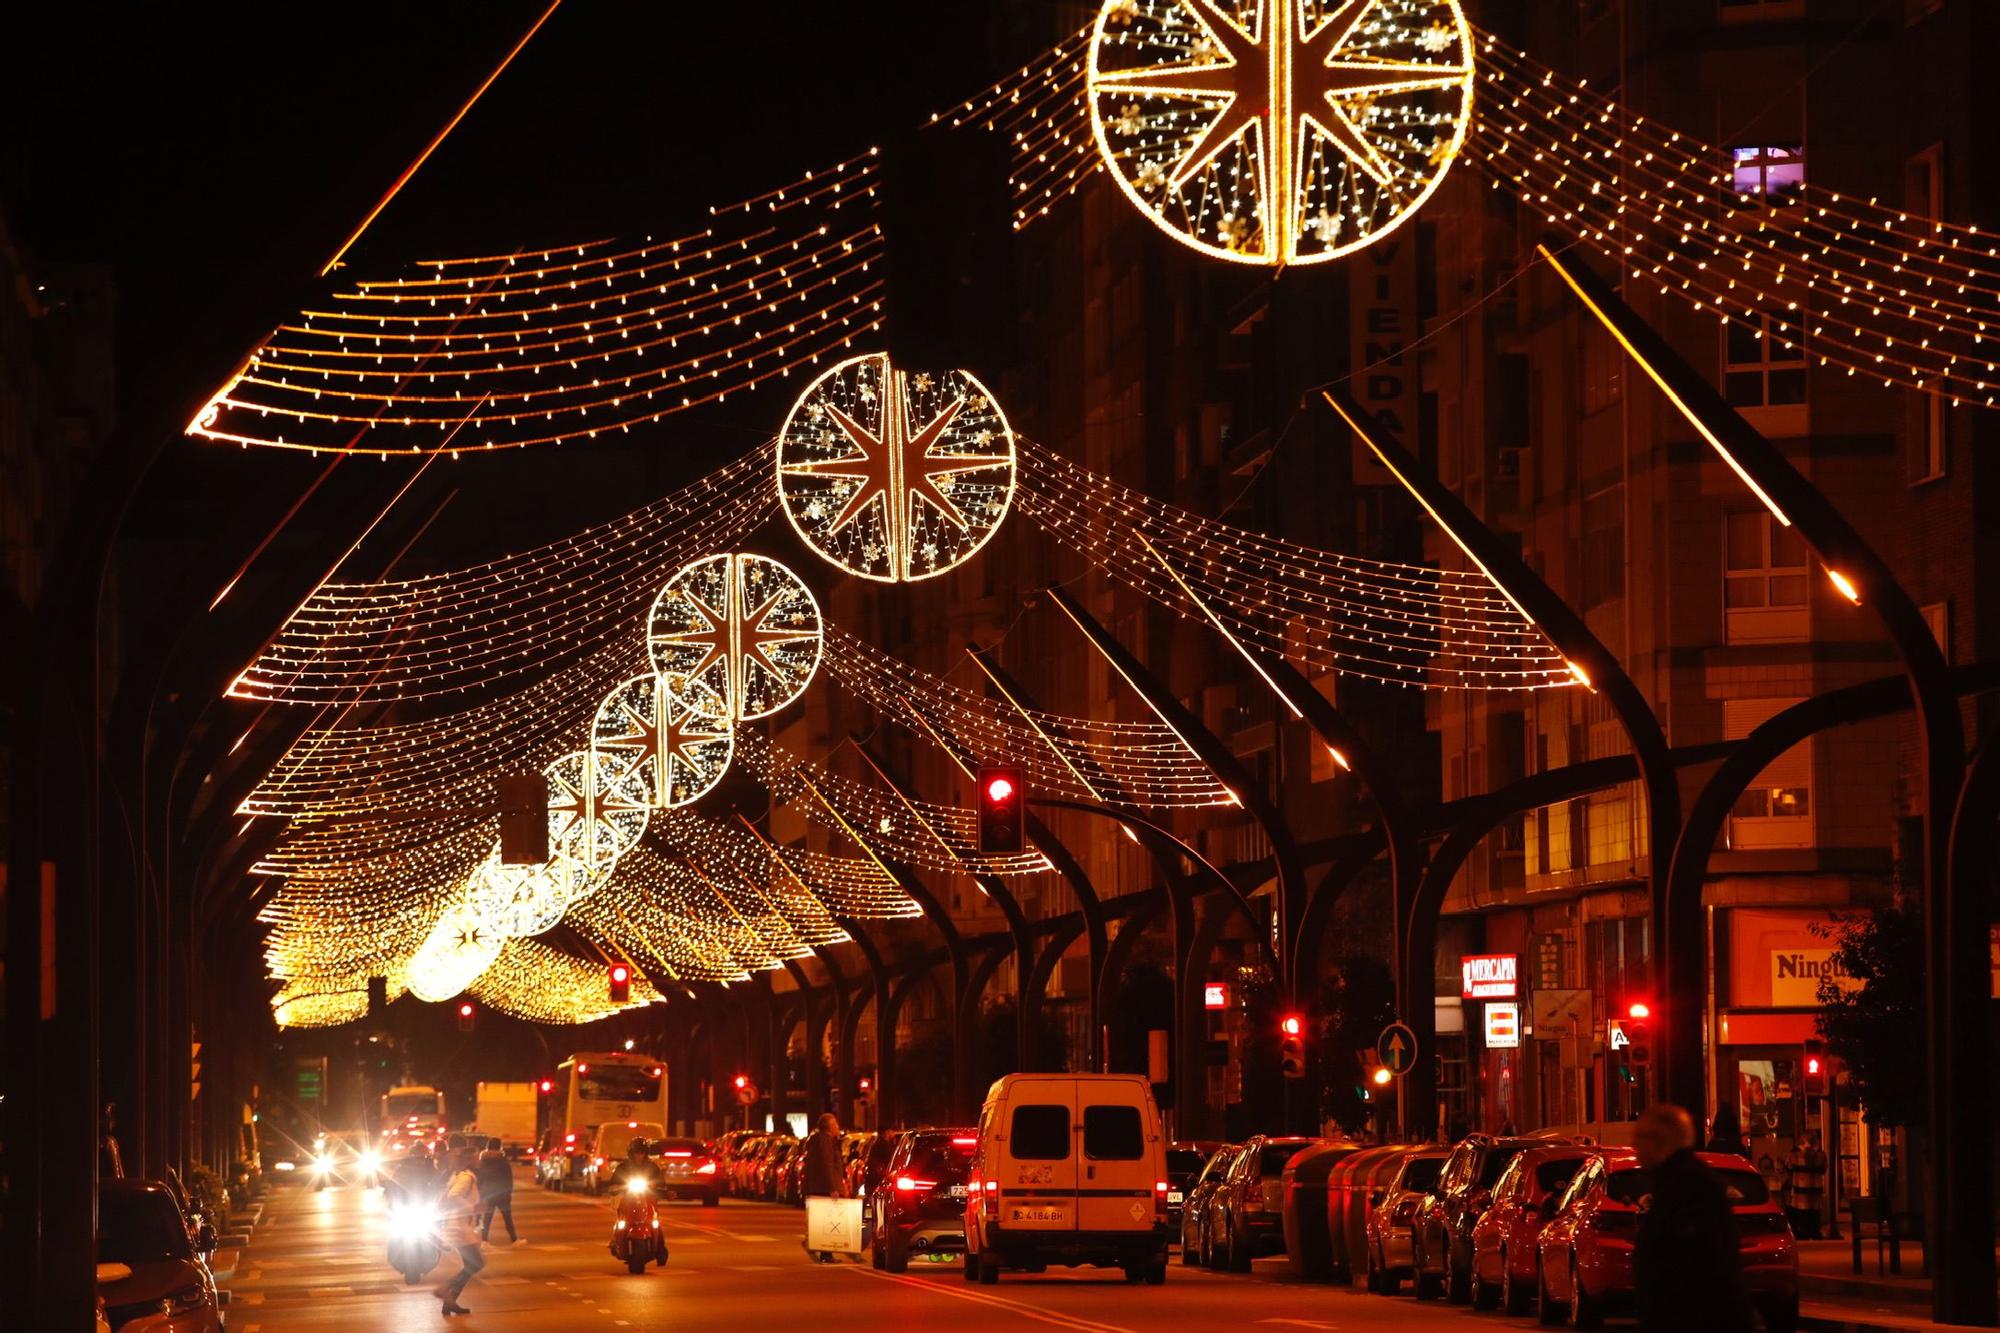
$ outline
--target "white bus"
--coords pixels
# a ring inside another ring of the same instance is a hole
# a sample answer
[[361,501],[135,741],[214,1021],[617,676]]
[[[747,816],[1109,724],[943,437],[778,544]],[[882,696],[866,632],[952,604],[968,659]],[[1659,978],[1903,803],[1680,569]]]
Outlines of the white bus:
[[419,1144],[432,1148],[442,1140],[448,1128],[444,1095],[439,1089],[424,1085],[403,1085],[390,1088],[381,1098],[379,1124],[380,1146],[385,1155],[399,1155]]
[[668,1085],[665,1065],[655,1057],[629,1052],[576,1053],[561,1063],[551,1111],[551,1122],[538,1171],[544,1183],[559,1187],[570,1181],[589,1182],[595,1180],[595,1151],[602,1126],[636,1124],[666,1126]]

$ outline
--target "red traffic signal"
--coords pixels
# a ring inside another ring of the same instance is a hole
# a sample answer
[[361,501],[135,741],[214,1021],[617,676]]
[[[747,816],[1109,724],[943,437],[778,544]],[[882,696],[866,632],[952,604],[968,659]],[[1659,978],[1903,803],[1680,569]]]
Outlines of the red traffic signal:
[[1641,1000],[1635,1000],[1628,1004],[1628,1017],[1632,1019],[1643,1020],[1650,1017],[1650,1006],[1648,1002]]
[[628,964],[614,963],[608,967],[608,989],[610,1002],[616,1004],[627,1004],[630,999],[631,970]]
[[1651,1057],[1650,1038],[1651,1005],[1646,1000],[1632,1000],[1627,1005],[1627,1016],[1622,1025],[1627,1043],[1625,1061],[1628,1067],[1636,1069],[1649,1066]]
[[539,1092],[544,1095],[552,1094],[554,1085],[552,1079],[544,1078],[539,1081],[538,1088]]
[[1294,1014],[1288,1014],[1281,1019],[1280,1024],[1281,1032],[1286,1036],[1295,1038],[1303,1034],[1303,1022],[1301,1016]]
[[1809,1097],[1823,1097],[1827,1095],[1829,1081],[1827,1063],[1822,1042],[1815,1040],[1805,1042],[1801,1071],[1802,1092]]
[[470,1032],[474,1030],[475,1006],[470,1001],[460,1003],[457,1010],[457,1027],[460,1032]]
[[734,1087],[739,1090],[747,1088],[749,1084],[748,1075],[738,1074],[733,1081]]
[[1025,850],[1025,805],[1026,795],[1023,771],[1018,765],[988,764],[980,766],[977,775],[977,804],[979,851],[986,855],[1018,854]]

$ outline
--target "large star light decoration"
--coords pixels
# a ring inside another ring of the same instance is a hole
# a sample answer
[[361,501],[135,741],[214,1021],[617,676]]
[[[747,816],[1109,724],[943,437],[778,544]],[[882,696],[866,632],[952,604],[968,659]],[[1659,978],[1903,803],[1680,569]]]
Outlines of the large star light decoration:
[[849,359],[827,370],[800,395],[780,432],[777,454],[779,491],[784,511],[803,541],[843,570],[877,581],[902,582],[931,578],[960,565],[980,549],[1001,523],[1011,503],[1015,477],[1015,441],[1008,422],[993,396],[967,371],[905,374],[879,353]]
[[635,796],[654,808],[677,808],[691,804],[712,789],[725,773],[733,756],[734,732],[720,700],[700,681],[688,681],[684,690],[676,690],[665,677],[651,672],[622,683],[600,704],[593,723],[591,741],[598,772],[616,775],[610,786],[613,801]]
[[1440,184],[1470,125],[1474,78],[1471,31],[1457,0],[1106,0],[1096,22],[1089,60],[1087,91],[1098,150],[1133,203],[1182,243],[1229,261],[1277,266],[1327,261],[1366,246],[1406,221]]
[[706,557],[687,565],[669,579],[657,597],[648,618],[647,645],[654,670],[695,709],[714,709],[714,716],[733,723],[769,716],[799,697],[816,672],[822,652],[822,621],[817,601],[799,576],[780,562],[754,554],[737,553]]

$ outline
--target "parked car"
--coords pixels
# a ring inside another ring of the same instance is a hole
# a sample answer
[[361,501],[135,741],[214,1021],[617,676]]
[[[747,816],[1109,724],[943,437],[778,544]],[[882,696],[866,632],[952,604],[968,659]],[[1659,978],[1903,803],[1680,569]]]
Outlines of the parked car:
[[803,1176],[807,1155],[802,1148],[791,1152],[777,1172],[775,1195],[776,1202],[794,1206],[803,1206]]
[[1369,1291],[1395,1296],[1403,1279],[1412,1273],[1412,1231],[1416,1211],[1436,1183],[1451,1150],[1439,1147],[1415,1149],[1407,1153],[1393,1178],[1374,1201],[1367,1218],[1366,1286]]
[[[1538,1250],[1538,1317],[1546,1325],[1566,1313],[1572,1326],[1598,1327],[1606,1314],[1629,1310],[1634,1296],[1632,1258],[1641,1216],[1651,1195],[1650,1177],[1629,1149],[1601,1149],[1579,1170],[1558,1202],[1556,1215],[1542,1232]],[[1791,1333],[1798,1325],[1798,1251],[1788,1220],[1761,1175],[1739,1155],[1702,1152],[1696,1156],[1721,1177],[1734,1212],[1746,1283],[1769,1333]]]
[[1540,1233],[1555,1214],[1555,1204],[1579,1169],[1595,1155],[1596,1150],[1580,1144],[1527,1149],[1513,1158],[1493,1186],[1491,1204],[1475,1224],[1472,1232],[1471,1293],[1474,1308],[1486,1309],[1499,1305],[1510,1315],[1525,1315],[1533,1298]]
[[1151,1086],[1142,1076],[1126,1074],[1015,1074],[995,1080],[982,1107],[973,1179],[978,1187],[965,1206],[966,1278],[988,1285],[998,1282],[1002,1268],[1037,1269],[1049,1264],[1118,1266],[1129,1282],[1164,1283],[1170,1234],[1165,1221],[1165,1143]]
[[1441,1296],[1461,1304],[1470,1301],[1471,1230],[1490,1201],[1493,1186],[1515,1155],[1528,1148],[1553,1146],[1553,1140],[1534,1138],[1502,1138],[1485,1134],[1471,1134],[1454,1147],[1435,1185],[1414,1213],[1412,1267],[1416,1297],[1423,1301]]
[[166,1185],[156,1180],[113,1178],[99,1183],[97,1256],[100,1264],[125,1266],[129,1273],[99,1286],[107,1321],[114,1330],[150,1316],[154,1328],[170,1328],[175,1333],[221,1333],[223,1326],[216,1286],[206,1261],[217,1243],[213,1227],[197,1223],[195,1240],[191,1241],[188,1222]]
[[1208,1265],[1206,1216],[1209,1199],[1226,1176],[1230,1165],[1240,1151],[1242,1145],[1226,1144],[1219,1147],[1209,1155],[1198,1174],[1186,1189],[1178,1232],[1181,1248],[1181,1258],[1184,1265]]
[[753,1197],[755,1173],[759,1157],[767,1148],[772,1138],[769,1134],[760,1132],[743,1139],[730,1160],[728,1184],[731,1193],[739,1197]]
[[654,1143],[651,1155],[658,1173],[663,1199],[696,1198],[705,1207],[719,1206],[718,1164],[714,1155],[697,1140],[689,1138],[667,1138]]
[[786,1133],[775,1137],[760,1157],[753,1186],[753,1197],[769,1202],[777,1200],[779,1175],[788,1159],[797,1153],[800,1147],[800,1140]]
[[1179,1234],[1187,1193],[1221,1144],[1215,1141],[1178,1141],[1169,1144],[1166,1153],[1168,1190],[1167,1197],[1167,1221],[1175,1234]]
[[560,1131],[552,1129],[545,1133],[536,1150],[536,1180],[545,1188],[561,1192],[574,1183],[583,1184],[587,1182],[594,1151],[594,1138],[587,1130]]
[[873,1265],[894,1272],[906,1271],[911,1254],[963,1254],[965,1250],[965,1219],[970,1168],[979,1142],[976,1130],[923,1128],[901,1134],[879,1183],[865,1201]]
[[719,1187],[724,1193],[736,1194],[736,1175],[743,1158],[758,1136],[750,1130],[733,1130],[718,1136],[710,1145],[717,1160],[718,1170],[717,1174]]
[[1284,1252],[1282,1175],[1287,1162],[1300,1151],[1324,1143],[1318,1138],[1258,1135],[1246,1140],[1207,1199],[1204,1211],[1204,1256],[1210,1267],[1247,1273],[1255,1256]]
[[903,1131],[890,1128],[872,1136],[865,1150],[853,1165],[847,1184],[849,1196],[865,1199],[879,1183]]

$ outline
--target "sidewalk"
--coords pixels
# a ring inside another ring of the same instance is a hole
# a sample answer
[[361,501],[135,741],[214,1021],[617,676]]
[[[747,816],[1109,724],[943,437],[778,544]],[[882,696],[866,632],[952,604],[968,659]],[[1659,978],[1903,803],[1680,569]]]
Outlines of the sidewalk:
[[1854,1273],[1852,1239],[1800,1241],[1801,1327],[1825,1333],[1877,1333],[1881,1331],[1961,1329],[1968,1326],[1931,1323],[1929,1316],[1931,1290],[1923,1269],[1922,1242],[1906,1240],[1901,1243],[1901,1274],[1887,1272],[1876,1272],[1876,1251],[1872,1240],[1863,1241],[1861,1274]]

